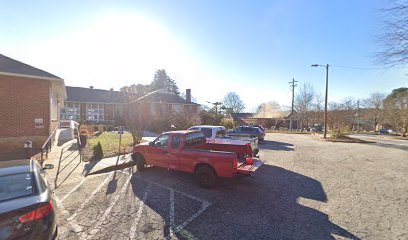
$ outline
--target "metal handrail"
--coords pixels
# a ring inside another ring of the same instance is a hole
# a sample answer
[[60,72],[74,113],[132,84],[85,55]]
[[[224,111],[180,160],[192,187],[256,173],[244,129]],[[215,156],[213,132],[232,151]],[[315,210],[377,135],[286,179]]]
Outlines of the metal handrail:
[[41,148],[41,166],[42,166],[44,159],[44,151],[45,149],[46,158],[48,158],[48,152],[51,151],[52,147],[52,138],[56,131],[59,127],[60,126],[60,122],[58,120],[57,124],[49,136],[46,141]]

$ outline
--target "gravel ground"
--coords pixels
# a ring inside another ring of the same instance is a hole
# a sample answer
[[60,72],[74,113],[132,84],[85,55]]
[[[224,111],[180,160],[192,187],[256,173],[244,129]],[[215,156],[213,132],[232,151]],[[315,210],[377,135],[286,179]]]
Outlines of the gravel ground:
[[[257,171],[255,178],[221,179],[213,190],[199,188],[191,174],[156,168],[149,168],[142,172],[137,172],[134,167],[108,174],[94,175],[84,178],[75,171],[84,172],[81,168],[74,170],[72,176],[55,190],[56,195],[63,201],[59,209],[61,239],[130,239],[311,239],[408,239],[408,151],[388,145],[325,142],[309,135],[271,133],[266,135],[266,140],[261,146],[260,157],[267,162]],[[98,164],[92,170],[104,168]]]

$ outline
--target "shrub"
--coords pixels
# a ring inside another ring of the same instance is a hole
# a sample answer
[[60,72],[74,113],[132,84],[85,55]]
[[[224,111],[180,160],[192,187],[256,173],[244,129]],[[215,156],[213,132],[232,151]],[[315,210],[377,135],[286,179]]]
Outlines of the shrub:
[[222,125],[227,129],[234,129],[235,127],[235,122],[231,119],[224,119],[221,121],[221,125]]
[[106,129],[106,131],[111,131],[109,132],[114,131],[114,126],[110,125],[108,125]]
[[102,159],[103,155],[103,150],[100,142],[98,140],[98,144],[93,147],[93,157],[96,159]]
[[93,126],[93,131],[96,132],[94,131],[98,131],[98,126],[96,125]]

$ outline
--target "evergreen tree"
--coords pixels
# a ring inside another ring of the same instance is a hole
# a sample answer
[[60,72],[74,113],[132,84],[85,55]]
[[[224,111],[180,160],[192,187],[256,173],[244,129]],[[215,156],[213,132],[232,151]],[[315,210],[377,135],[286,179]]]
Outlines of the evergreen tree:
[[170,94],[179,95],[180,93],[179,89],[175,81],[169,77],[164,69],[159,69],[161,70],[157,70],[154,76],[154,78],[151,84],[150,85],[150,91],[154,91],[156,90],[163,89],[167,90]]

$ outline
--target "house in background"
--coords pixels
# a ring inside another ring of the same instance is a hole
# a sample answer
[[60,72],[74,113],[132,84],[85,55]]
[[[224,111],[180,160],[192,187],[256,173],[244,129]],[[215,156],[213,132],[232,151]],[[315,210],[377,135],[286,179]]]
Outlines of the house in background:
[[4,156],[10,154],[21,153],[24,143],[29,140],[33,142],[33,147],[38,149],[46,140],[57,124],[59,119],[59,108],[64,102],[66,95],[64,80],[54,75],[24,63],[5,56],[0,54],[0,153]]
[[[113,124],[118,124],[118,121],[128,112],[129,108],[134,107],[129,101],[126,93],[118,91],[95,89],[92,87],[88,88],[76,87],[72,87],[66,86],[67,96],[68,96],[60,113],[61,119],[81,121],[85,120],[92,123]],[[142,113],[141,115],[143,122],[148,123],[156,119],[168,116],[172,113],[179,112],[197,113],[199,105],[191,101],[191,89],[186,89],[186,99],[181,98],[180,96],[174,95],[161,91],[154,92],[143,97],[138,100],[142,107]],[[135,95],[132,99],[138,99]]]
[[232,114],[233,119],[237,122],[242,125],[246,124],[251,125],[261,125],[266,128],[276,129],[283,128],[289,128],[290,122],[291,117],[292,119],[292,126],[295,130],[298,126],[298,121],[296,117],[296,112],[291,113],[291,111],[267,111],[256,114],[242,113],[236,113]]
[[124,95],[117,91],[109,90],[94,89],[92,86],[90,88],[74,87],[66,86],[67,98],[64,103],[64,105],[61,109],[60,114],[62,120],[74,120],[78,122],[84,120],[95,123],[109,123],[114,124],[115,118],[122,114],[127,103],[127,99]]

